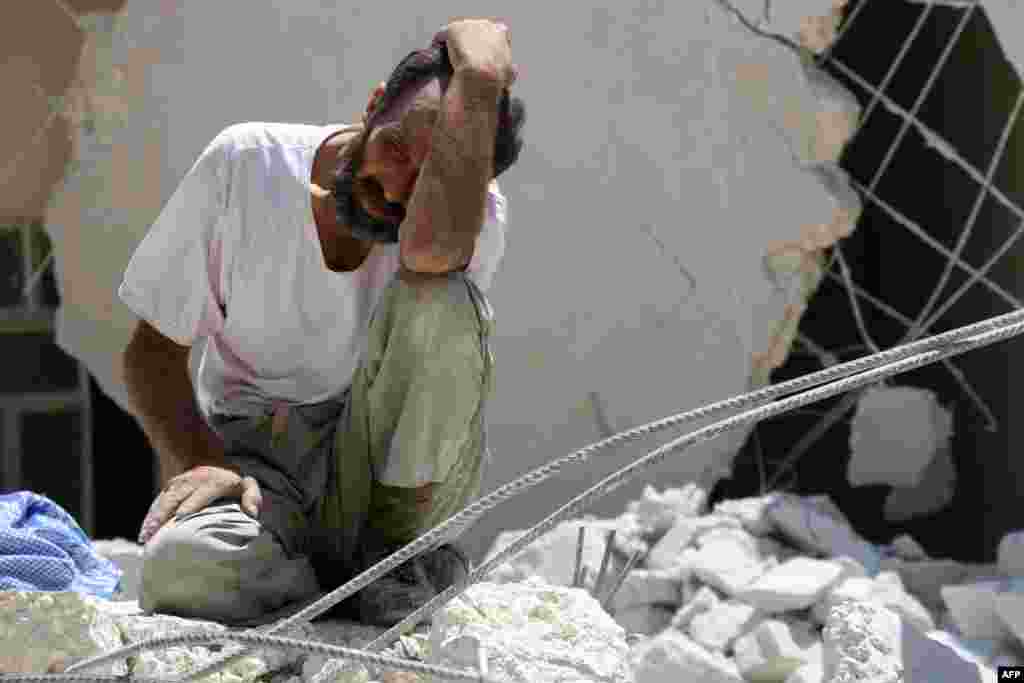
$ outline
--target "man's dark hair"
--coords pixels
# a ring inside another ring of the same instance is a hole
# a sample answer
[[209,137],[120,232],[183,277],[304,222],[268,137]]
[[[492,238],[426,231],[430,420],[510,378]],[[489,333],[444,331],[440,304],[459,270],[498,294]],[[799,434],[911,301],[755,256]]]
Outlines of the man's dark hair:
[[[349,227],[353,235],[359,239],[384,243],[396,243],[399,239],[399,228],[406,214],[401,204],[388,203],[385,210],[389,217],[378,217],[368,213],[357,198],[355,191],[360,182],[356,175],[361,165],[365,139],[364,143],[355,145],[348,161],[339,165],[335,172],[333,194],[338,222]],[[399,97],[410,89],[437,77],[442,93],[447,89],[453,70],[444,45],[434,45],[427,49],[414,52],[401,61],[386,82],[385,91],[372,108],[364,134],[373,128],[378,120],[392,109]],[[506,88],[500,97],[494,159],[494,178],[498,177],[517,161],[522,145],[521,129],[525,119],[525,107],[520,99],[511,97]]]
[[[445,44],[436,44],[426,49],[413,52],[400,62],[386,82],[385,91],[374,107],[367,124],[371,130],[379,114],[389,111],[399,97],[410,88],[434,78],[438,78],[442,93],[446,91],[453,71]],[[502,92],[499,102],[497,132],[495,142],[494,167],[494,178],[498,177],[517,161],[522,145],[521,130],[525,120],[525,106],[520,98],[512,97],[507,88]]]

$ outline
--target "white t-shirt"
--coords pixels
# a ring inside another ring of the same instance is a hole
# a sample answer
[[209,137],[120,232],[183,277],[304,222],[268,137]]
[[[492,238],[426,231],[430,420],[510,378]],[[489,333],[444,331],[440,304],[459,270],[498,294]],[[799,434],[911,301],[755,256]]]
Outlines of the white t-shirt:
[[[398,244],[377,244],[356,272],[334,273],[325,266],[311,208],[309,183],[315,151],[332,133],[351,126],[268,123],[243,123],[228,127],[216,136],[190,169],[134,253],[118,292],[121,299],[139,316],[176,343],[193,347],[198,365],[196,392],[203,414],[258,415],[278,406],[320,402],[346,391],[365,347],[370,318],[380,295],[399,269]],[[486,292],[505,248],[506,202],[495,182],[490,183],[487,216],[466,274]]]

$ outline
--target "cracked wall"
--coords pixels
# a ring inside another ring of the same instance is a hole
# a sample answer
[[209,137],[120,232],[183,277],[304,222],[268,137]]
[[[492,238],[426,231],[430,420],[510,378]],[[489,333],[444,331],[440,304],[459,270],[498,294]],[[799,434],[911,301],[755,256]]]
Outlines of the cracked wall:
[[[792,41],[821,50],[834,37],[841,5],[822,0],[782,3],[708,1],[598,7],[582,13],[570,7],[448,2],[408,10],[398,21],[388,6],[365,7],[331,15],[317,2],[275,3],[247,9],[242,33],[232,6],[139,0],[120,7],[67,3],[85,12],[72,24],[58,1],[33,4],[39,25],[66,32],[78,63],[38,79],[30,68],[47,60],[45,47],[24,42],[6,68],[22,63],[21,90],[45,83],[12,143],[31,136],[30,119],[52,120],[45,146],[27,146],[40,168],[32,181],[20,164],[21,195],[5,186],[5,209],[22,216],[42,212],[55,245],[63,306],[57,322],[60,345],[85,361],[106,392],[127,409],[118,361],[134,321],[114,293],[129,255],[200,150],[225,125],[249,119],[323,123],[355,120],[370,90],[402,55],[425,40],[451,15],[501,15],[512,25],[523,76],[517,86],[531,111],[521,163],[502,181],[511,206],[506,259],[490,295],[497,311],[498,389],[489,411],[495,460],[486,484],[492,486],[613,432],[761,386],[785,359],[808,298],[822,277],[822,250],[854,229],[861,205],[835,161],[856,125],[860,107],[849,93],[790,48],[739,23],[733,11]],[[653,477],[713,479],[725,472],[745,433],[736,433],[694,448],[657,469]],[[537,499],[511,502],[497,520],[484,520],[473,534],[479,544],[505,525],[524,526],[536,517]],[[584,474],[545,487],[546,502],[563,501],[588,480],[609,472],[613,463],[596,461]],[[618,508],[639,490],[639,481],[610,496],[595,511]],[[664,439],[622,447],[619,455],[638,456]]]

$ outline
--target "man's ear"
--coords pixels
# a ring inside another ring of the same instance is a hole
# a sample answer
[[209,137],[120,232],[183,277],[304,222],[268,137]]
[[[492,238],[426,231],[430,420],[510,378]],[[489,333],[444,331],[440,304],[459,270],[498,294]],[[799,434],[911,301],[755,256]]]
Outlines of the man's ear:
[[386,88],[386,82],[381,82],[372,91],[365,111],[363,117],[363,124],[365,125],[375,108],[377,101],[383,94]]

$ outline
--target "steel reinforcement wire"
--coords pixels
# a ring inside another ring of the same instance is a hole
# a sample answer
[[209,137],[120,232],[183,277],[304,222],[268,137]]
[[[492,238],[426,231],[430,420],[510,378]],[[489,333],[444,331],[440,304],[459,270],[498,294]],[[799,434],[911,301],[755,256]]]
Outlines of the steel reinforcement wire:
[[[473,670],[463,670],[423,663],[391,656],[376,654],[363,650],[293,638],[251,633],[228,633],[221,631],[197,631],[187,633],[156,637],[135,643],[125,648],[122,656],[134,655],[142,651],[168,648],[178,646],[192,646],[234,641],[256,646],[303,651],[312,654],[344,659],[361,663],[393,668],[432,676],[451,681],[471,681],[479,683],[498,683],[495,679],[486,677]],[[60,674],[40,674],[0,676],[1,680],[34,681],[61,680],[101,683],[130,680],[135,681],[161,681],[166,679],[134,677],[112,674],[85,674],[64,673]]]
[[[760,407],[686,435],[618,471],[556,512],[471,574],[473,579],[457,587],[451,587],[370,644],[370,649],[378,648],[402,630],[413,626],[496,566],[495,560],[519,551],[560,520],[576,513],[581,506],[617,487],[646,467],[661,461],[673,450],[686,447],[748,423],[759,421],[871,382],[1020,334],[1024,329],[1024,309],[1013,312],[857,359],[756,391],[730,398],[619,433],[533,470],[482,498],[290,618],[282,621],[261,633],[268,635],[314,618],[402,563],[423,552],[449,533],[464,526],[504,501],[556,474],[567,465],[584,462],[597,452],[681,424],[797,392],[806,392],[793,398]],[[220,670],[249,651],[243,647],[177,680],[181,683],[198,679]],[[125,647],[72,665],[65,676],[117,659]],[[836,382],[818,391],[806,391],[810,388],[830,382]],[[26,680],[3,675],[0,680]],[[861,372],[849,381],[835,381]]]

